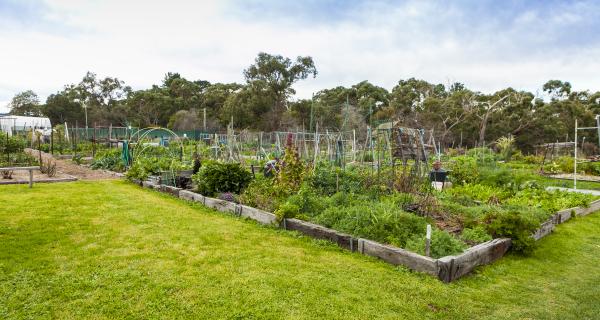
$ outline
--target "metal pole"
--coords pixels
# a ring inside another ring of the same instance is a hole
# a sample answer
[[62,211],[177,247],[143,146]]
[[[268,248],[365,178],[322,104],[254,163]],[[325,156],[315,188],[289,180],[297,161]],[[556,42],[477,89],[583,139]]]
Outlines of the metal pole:
[[578,123],[576,118],[575,121],[575,130],[574,157],[574,172],[573,176],[574,184],[573,189],[576,190],[577,188],[577,143],[578,137],[577,133],[578,129]]
[[203,129],[205,133],[206,131],[206,108],[204,108],[203,111]]
[[83,104],[85,115],[85,120],[86,136],[86,140],[89,140],[88,131],[88,121],[87,110],[87,106],[85,103]]
[[428,258],[430,255],[431,237],[431,225],[429,224],[427,225],[426,234],[425,253],[425,254]]
[[600,148],[600,115],[596,115],[595,120],[596,118],[597,126],[598,138],[599,146]]

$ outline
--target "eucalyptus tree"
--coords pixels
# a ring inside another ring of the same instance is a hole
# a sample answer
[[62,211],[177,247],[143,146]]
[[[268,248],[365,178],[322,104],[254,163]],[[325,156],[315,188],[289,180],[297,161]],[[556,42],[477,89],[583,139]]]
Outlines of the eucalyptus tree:
[[42,112],[40,105],[39,98],[37,94],[31,90],[26,90],[15,95],[10,102],[8,106],[10,110],[10,114],[14,115],[23,116],[41,116]]

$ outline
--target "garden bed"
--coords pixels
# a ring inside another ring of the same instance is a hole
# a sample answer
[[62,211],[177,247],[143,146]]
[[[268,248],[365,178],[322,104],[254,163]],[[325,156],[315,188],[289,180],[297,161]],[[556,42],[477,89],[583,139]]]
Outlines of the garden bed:
[[[50,177],[46,174],[39,172],[39,170],[33,170],[33,183],[45,183],[64,182],[77,181],[77,178],[67,174],[57,172],[54,176]],[[4,179],[0,178],[0,185],[11,184],[29,184],[29,171],[13,171],[12,175],[12,179]]]
[[[458,279],[472,272],[476,267],[491,263],[502,257],[511,248],[512,240],[507,238],[492,239],[469,248],[460,254],[442,257],[437,259],[425,256],[399,248],[367,239],[359,238],[313,223],[292,218],[285,218],[279,221],[275,214],[258,209],[225,200],[208,197],[192,191],[169,186],[159,185],[149,181],[143,181],[141,185],[185,200],[199,203],[216,210],[251,219],[266,225],[277,225],[287,230],[297,231],[314,238],[328,240],[345,249],[378,258],[395,265],[403,265],[414,271],[422,272],[432,275],[445,282],[450,282]],[[584,216],[600,209],[600,200],[596,200],[586,208],[579,207],[562,210],[556,213],[547,221],[543,223],[531,237],[535,240],[539,240],[553,231],[555,225],[565,222],[574,216]]]

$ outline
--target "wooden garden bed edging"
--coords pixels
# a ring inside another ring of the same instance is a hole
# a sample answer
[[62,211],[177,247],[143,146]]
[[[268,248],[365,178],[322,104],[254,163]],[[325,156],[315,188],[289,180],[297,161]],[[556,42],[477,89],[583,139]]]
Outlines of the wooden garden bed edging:
[[434,276],[438,276],[439,271],[438,260],[411,252],[403,249],[361,238],[358,241],[358,251],[362,254],[379,258],[393,265],[402,265],[419,272],[427,273]]
[[461,254],[457,256],[447,256],[438,259],[438,278],[445,282],[451,282],[469,273],[478,266],[489,264],[501,258],[509,249],[511,245],[511,239],[505,238],[500,238],[488,241],[472,247]]
[[[356,238],[350,235],[309,222],[293,218],[283,220],[279,226],[285,229],[297,231],[313,238],[328,240],[345,249],[381,259],[393,265],[403,265],[415,271],[430,274],[447,283],[458,279],[472,272],[476,267],[492,263],[502,257],[510,248],[512,241],[507,238],[494,239],[477,245],[456,256],[448,256],[436,259],[420,255],[403,249],[366,239]],[[207,197],[192,191],[163,185],[159,185],[152,181],[144,181],[140,184],[145,188],[152,189],[169,194],[184,200],[199,203],[218,211],[231,213],[238,216],[245,217],[266,225],[274,225],[278,222],[276,216],[272,213],[255,208],[219,199]],[[536,241],[551,233],[556,225],[567,221],[574,216],[584,216],[596,211],[600,210],[600,199],[592,202],[588,208],[576,207],[559,211],[546,221],[540,227],[532,236]]]

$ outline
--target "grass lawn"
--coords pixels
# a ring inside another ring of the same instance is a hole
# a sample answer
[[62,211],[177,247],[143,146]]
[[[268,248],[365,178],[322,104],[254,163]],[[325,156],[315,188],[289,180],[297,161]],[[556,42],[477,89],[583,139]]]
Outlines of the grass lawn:
[[543,239],[530,257],[510,255],[498,262],[452,284],[443,284],[432,277],[392,266],[372,258],[344,251],[330,244],[225,215],[120,181],[36,184],[31,190],[24,186],[0,186],[0,319],[55,318],[63,319],[172,318],[307,318],[370,319],[375,318],[408,319],[442,318],[457,319],[598,319],[600,315],[600,213],[576,219],[558,227],[555,233]]

